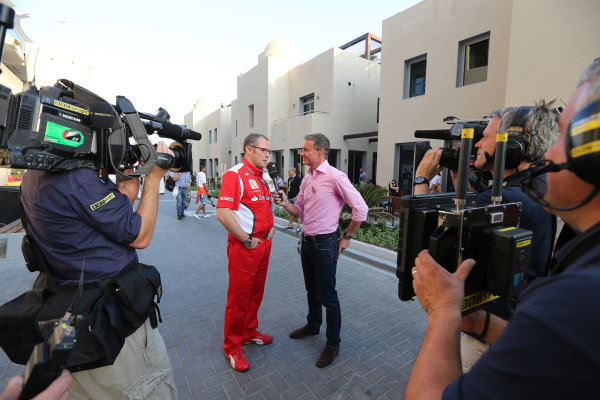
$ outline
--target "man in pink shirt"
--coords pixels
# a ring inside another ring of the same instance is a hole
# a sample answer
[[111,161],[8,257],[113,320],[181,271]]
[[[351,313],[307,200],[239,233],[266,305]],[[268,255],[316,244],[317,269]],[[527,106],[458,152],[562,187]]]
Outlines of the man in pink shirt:
[[[311,134],[305,136],[302,150],[303,164],[309,166],[309,172],[302,182],[295,204],[290,203],[284,193],[280,191],[281,199],[275,198],[276,203],[282,206],[294,217],[304,217],[304,224],[302,236],[301,257],[308,302],[307,324],[291,332],[289,336],[293,339],[299,339],[312,335],[318,334],[322,321],[322,307],[326,307],[327,339],[325,347],[316,363],[317,367],[322,368],[330,364],[339,353],[341,322],[340,304],[336,290],[336,272],[337,260],[342,251],[347,248],[354,233],[367,216],[368,208],[362,197],[344,173],[329,165],[326,159],[330,148],[330,142],[324,134]],[[340,238],[337,232],[339,215],[346,202],[352,209],[352,220],[345,233]]]

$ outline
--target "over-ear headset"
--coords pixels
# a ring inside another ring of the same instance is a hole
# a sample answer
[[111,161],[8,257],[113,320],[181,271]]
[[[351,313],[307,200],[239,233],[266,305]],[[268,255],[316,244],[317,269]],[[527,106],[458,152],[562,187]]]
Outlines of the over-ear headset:
[[600,186],[600,100],[596,100],[578,111],[572,119],[567,131],[566,140],[566,150],[569,169],[582,179],[597,186]]
[[520,163],[526,159],[527,147],[527,143],[522,136],[532,134],[524,129],[527,121],[527,117],[532,107],[530,106],[520,106],[517,111],[510,126],[506,131],[508,134],[505,164],[505,169],[516,169]]

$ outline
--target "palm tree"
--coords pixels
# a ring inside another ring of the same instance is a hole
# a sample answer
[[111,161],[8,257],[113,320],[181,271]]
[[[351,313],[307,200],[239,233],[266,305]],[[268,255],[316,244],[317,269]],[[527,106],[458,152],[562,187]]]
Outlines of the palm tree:
[[[388,188],[376,186],[372,184],[363,184],[365,185],[354,184],[355,187],[363,198],[369,209],[367,219],[363,224],[371,225],[374,222],[380,222],[393,221],[393,215],[387,212],[381,210],[379,204],[389,199]],[[344,206],[340,215],[339,222],[340,228],[345,229],[349,224],[352,218],[352,209],[346,204]]]

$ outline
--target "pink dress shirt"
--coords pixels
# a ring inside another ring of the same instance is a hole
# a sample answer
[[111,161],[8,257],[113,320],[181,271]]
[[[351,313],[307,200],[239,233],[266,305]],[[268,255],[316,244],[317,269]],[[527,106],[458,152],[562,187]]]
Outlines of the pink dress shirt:
[[352,209],[352,219],[361,222],[366,220],[368,208],[363,198],[349,180],[346,174],[331,166],[326,160],[313,171],[308,173],[302,181],[295,205],[299,208],[299,217],[304,217],[303,233],[307,235],[314,235],[330,233],[337,230],[340,212],[346,202]]

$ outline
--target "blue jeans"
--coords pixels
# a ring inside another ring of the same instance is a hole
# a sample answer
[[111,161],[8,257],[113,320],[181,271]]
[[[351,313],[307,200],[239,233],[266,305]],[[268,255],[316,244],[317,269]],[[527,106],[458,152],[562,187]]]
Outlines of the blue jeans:
[[187,187],[181,188],[183,187],[179,187],[178,190],[176,201],[177,207],[177,214],[180,215],[184,215],[185,205],[188,190]]
[[336,288],[336,277],[338,242],[338,237],[337,233],[329,237],[312,240],[303,237],[301,249],[301,258],[308,304],[307,327],[313,331],[318,331],[322,322],[322,307],[325,306],[327,329],[326,328],[327,346],[337,348],[341,341],[340,337],[341,325],[341,310]]

